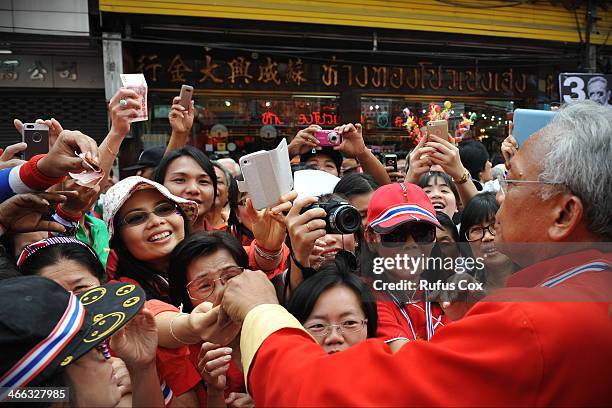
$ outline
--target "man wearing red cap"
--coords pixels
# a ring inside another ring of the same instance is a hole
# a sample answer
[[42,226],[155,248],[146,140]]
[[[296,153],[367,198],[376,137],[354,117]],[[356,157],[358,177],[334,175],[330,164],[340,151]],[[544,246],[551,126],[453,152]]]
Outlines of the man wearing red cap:
[[[392,258],[399,253],[417,259],[429,256],[435,239],[435,227],[441,227],[435,216],[435,210],[425,192],[418,186],[408,183],[396,183],[383,186],[375,191],[368,206],[366,238],[371,249],[380,257]],[[419,339],[430,340],[436,330],[444,326],[446,318],[437,303],[427,301],[424,292],[417,289],[399,290],[389,290],[389,286],[383,287],[373,284],[377,298],[378,320],[377,336],[388,342],[394,351],[407,341]],[[398,283],[408,281],[417,285],[424,266],[419,263],[416,268],[409,270],[397,268],[385,268],[377,282]],[[363,273],[367,275],[372,268],[366,266]]]
[[612,173],[609,158],[612,154],[612,109],[586,101],[572,103],[561,109],[551,124],[524,142],[509,164],[509,175],[501,183],[503,198],[496,219],[496,246],[524,268],[508,278],[507,286],[474,305],[464,318],[440,329],[430,341],[410,341],[394,354],[382,340],[371,339],[342,352],[327,355],[293,317],[277,303],[273,286],[265,274],[259,272],[245,273],[229,281],[223,294],[222,308],[233,320],[242,322],[241,354],[249,391],[258,406],[612,406],[610,383],[612,355],[612,326],[609,315],[612,291],[611,256],[612,226],[610,222]]

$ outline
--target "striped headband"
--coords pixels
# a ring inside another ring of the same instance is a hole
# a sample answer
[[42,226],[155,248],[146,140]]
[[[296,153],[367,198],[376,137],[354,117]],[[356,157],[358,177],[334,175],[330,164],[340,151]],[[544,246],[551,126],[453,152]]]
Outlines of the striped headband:
[[437,225],[438,223],[437,219],[430,212],[423,208],[417,205],[400,205],[392,208],[384,212],[377,218],[370,223],[370,226],[373,227],[380,223],[385,222],[395,217],[402,215],[419,215],[426,218],[433,223]]
[[69,301],[66,309],[62,317],[48,336],[34,347],[0,378],[0,388],[7,388],[0,396],[1,401],[10,390],[19,387],[24,387],[40,374],[57,356],[70,342],[79,331],[84,323],[86,312],[84,307],[80,301],[74,294],[70,293]]
[[32,243],[28,245],[23,249],[18,258],[16,264],[19,268],[29,257],[41,249],[50,246],[60,244],[78,244],[88,249],[91,254],[97,259],[99,259],[96,253],[92,250],[90,246],[72,237],[63,237],[59,236],[45,239]]

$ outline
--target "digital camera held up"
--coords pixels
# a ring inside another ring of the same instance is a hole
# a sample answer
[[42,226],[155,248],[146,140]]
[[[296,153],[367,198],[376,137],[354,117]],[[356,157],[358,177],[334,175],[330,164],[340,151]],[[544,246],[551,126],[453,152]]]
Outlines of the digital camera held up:
[[320,146],[336,146],[342,144],[342,138],[340,134],[333,130],[321,130],[316,132],[314,136],[315,136],[320,143]]
[[361,217],[358,210],[345,201],[331,198],[333,199],[326,202],[318,202],[306,207],[302,209],[301,214],[313,208],[322,208],[326,213],[325,221],[326,223],[326,232],[330,234],[351,234],[357,232],[361,225]]

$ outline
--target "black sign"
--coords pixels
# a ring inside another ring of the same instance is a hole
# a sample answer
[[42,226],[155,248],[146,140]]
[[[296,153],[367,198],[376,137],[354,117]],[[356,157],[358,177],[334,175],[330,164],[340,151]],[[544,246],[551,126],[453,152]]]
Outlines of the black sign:
[[612,75],[607,75],[595,73],[563,73],[559,75],[559,81],[560,99],[561,103],[568,103],[574,101],[580,101],[589,99],[604,105],[612,104]]

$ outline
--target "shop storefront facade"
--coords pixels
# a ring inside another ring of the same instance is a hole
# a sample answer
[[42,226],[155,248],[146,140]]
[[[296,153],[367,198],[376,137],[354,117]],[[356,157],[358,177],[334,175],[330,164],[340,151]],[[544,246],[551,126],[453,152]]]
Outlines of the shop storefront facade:
[[[367,1],[357,10],[347,1],[328,3],[298,0],[290,5],[265,1],[238,6],[233,2],[203,2],[187,5],[155,0],[142,7],[113,0],[100,0],[103,30],[123,31],[123,72],[143,72],[149,85],[150,120],[144,124],[140,134],[144,146],[165,143],[169,134],[167,117],[172,99],[184,83],[194,85],[197,113],[191,143],[208,152],[237,157],[246,152],[273,147],[283,137],[291,138],[300,129],[313,123],[327,129],[349,121],[364,123],[366,142],[377,151],[407,151],[416,142],[404,126],[407,107],[420,125],[424,124],[429,103],[442,105],[447,99],[453,103],[449,125],[453,132],[464,115],[477,118],[470,131],[493,151],[507,134],[507,113],[517,107],[546,108],[558,101],[557,73],[576,69],[581,64],[579,38],[574,29],[574,16],[562,7],[539,4],[500,9],[476,10],[448,5],[433,0],[404,2],[393,10],[374,1]],[[593,35],[593,41],[603,41],[605,36]],[[600,21],[611,21],[609,12]]]

